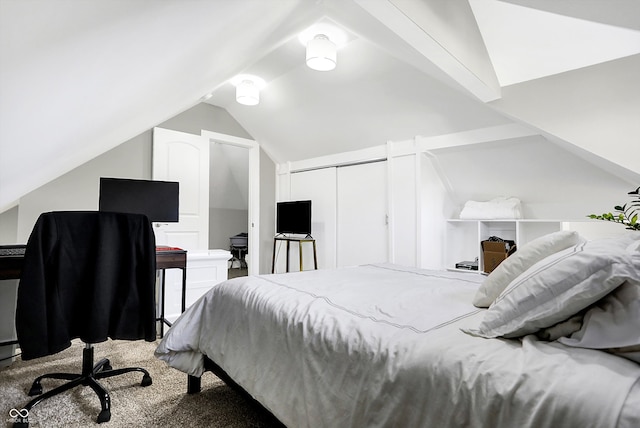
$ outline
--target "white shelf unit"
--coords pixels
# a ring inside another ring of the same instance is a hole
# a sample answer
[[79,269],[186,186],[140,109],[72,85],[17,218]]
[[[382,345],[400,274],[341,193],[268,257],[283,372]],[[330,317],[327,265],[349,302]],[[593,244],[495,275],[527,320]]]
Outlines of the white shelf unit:
[[471,261],[478,257],[478,273],[483,273],[484,265],[481,248],[481,241],[485,240],[492,236],[496,236],[503,239],[516,241],[516,246],[520,247],[528,242],[539,237],[553,232],[568,229],[567,221],[557,220],[528,219],[508,220],[482,220],[448,219],[446,223],[445,256],[445,265],[446,269],[470,272],[467,270],[455,269],[456,262],[465,261]]

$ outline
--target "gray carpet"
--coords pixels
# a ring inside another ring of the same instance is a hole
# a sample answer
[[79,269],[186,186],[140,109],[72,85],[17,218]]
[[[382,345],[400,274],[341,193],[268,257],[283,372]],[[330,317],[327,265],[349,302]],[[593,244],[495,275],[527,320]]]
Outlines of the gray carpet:
[[[100,425],[95,422],[100,409],[99,399],[89,387],[77,387],[60,395],[43,401],[33,408],[29,417],[31,427],[77,427],[100,426],[104,428],[134,427],[272,427],[278,423],[255,407],[211,373],[205,373],[202,379],[202,391],[197,394],[186,394],[186,374],[169,367],[152,355],[158,342],[132,341],[109,341],[95,345],[95,361],[105,357],[109,358],[114,369],[121,367],[142,367],[148,370],[154,383],[147,387],[140,387],[142,373],[130,373],[99,381],[111,393],[111,421]],[[0,422],[11,427],[10,409],[21,409],[31,398],[27,394],[33,380],[41,374],[53,372],[80,372],[83,344],[77,340],[70,348],[55,355],[24,362],[18,357],[12,365],[0,370]],[[41,383],[45,392],[65,381],[45,380]]]

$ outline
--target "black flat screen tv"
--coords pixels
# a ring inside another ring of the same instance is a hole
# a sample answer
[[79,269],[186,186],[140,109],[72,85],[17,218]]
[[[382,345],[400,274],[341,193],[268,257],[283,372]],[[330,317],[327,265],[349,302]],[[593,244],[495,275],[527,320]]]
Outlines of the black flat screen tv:
[[286,234],[284,233],[311,235],[311,200],[304,200],[300,201],[277,202],[276,224],[276,232],[279,234]]
[[174,182],[100,177],[99,211],[105,211],[129,213],[145,214],[151,222],[178,222],[179,196],[179,182]]

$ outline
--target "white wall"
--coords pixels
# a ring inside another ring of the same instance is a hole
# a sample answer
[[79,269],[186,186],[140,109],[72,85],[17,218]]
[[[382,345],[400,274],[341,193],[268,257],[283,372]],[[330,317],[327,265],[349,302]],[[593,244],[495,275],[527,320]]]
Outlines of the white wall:
[[248,233],[248,179],[249,149],[220,143],[211,143],[210,154],[209,217],[209,248],[229,249],[229,237],[242,233]]
[[420,214],[421,205],[419,196],[418,175],[420,171],[416,166],[416,154],[394,157],[388,160],[389,168],[389,184],[390,188],[389,197],[389,229],[391,244],[390,248],[391,252],[390,259],[399,264],[411,266],[416,266],[419,258],[418,237],[422,223],[418,221]]
[[5,244],[13,244],[18,243],[17,238],[18,211],[18,207],[16,206],[0,214],[0,245]]
[[525,218],[559,218],[582,219],[592,212],[604,212],[620,202],[620,198],[638,185],[610,173],[539,135],[528,136],[459,147],[448,147],[430,150],[438,164],[443,178],[449,186],[448,191],[457,206],[451,216],[456,217],[467,200],[486,201],[498,196],[517,197],[522,201]]
[[219,249],[229,249],[230,245],[229,238],[240,233],[247,233],[248,215],[248,210],[219,208],[212,208],[209,211],[210,220],[209,231],[209,247]]
[[518,119],[620,165],[635,173],[637,177],[640,172],[640,156],[637,152],[638,140],[640,133],[640,102],[640,80],[637,75],[640,68],[640,55],[632,56],[577,70],[506,87],[502,91],[502,98],[489,104],[508,115]]
[[[325,209],[329,212],[336,213],[340,209],[330,203],[334,185],[340,187],[339,180],[329,180],[328,171],[342,166],[386,158],[388,165],[385,190],[389,192],[389,262],[431,268],[444,268],[443,251],[444,247],[446,219],[457,218],[467,200],[485,201],[500,196],[514,196],[522,200],[525,218],[573,221],[585,221],[588,214],[612,211],[614,206],[625,202],[627,192],[636,188],[640,183],[626,177],[624,168],[616,167],[622,174],[612,173],[589,161],[589,156],[579,156],[564,146],[526,129],[507,126],[477,130],[431,138],[417,137],[413,139],[394,142],[363,152],[351,152],[279,165],[278,186],[281,196],[294,189],[288,194],[294,199],[311,198],[314,202],[314,210]],[[340,258],[337,251],[341,237],[339,222],[334,214],[324,214],[319,230],[336,230],[334,239],[314,231],[316,239],[322,240],[322,251],[332,257]],[[341,264],[323,260],[320,267],[333,267]]]
[[[286,175],[286,179],[280,180],[281,187],[278,196],[278,201],[299,200],[312,200],[312,235],[316,241],[316,249],[319,268],[330,268],[336,266],[336,239],[337,235],[336,220],[336,167],[330,167],[314,170],[301,172],[290,175]],[[286,245],[281,241],[276,249],[277,256],[276,272],[284,272],[286,261],[285,255]],[[296,244],[291,244],[290,270],[299,270],[298,251]],[[305,269],[312,266],[313,254],[309,244],[303,246],[303,261]]]
[[98,210],[99,180],[100,176],[140,179],[149,179],[151,168],[151,133],[145,133],[122,144],[102,155],[58,178],[21,198],[19,205],[19,212],[17,236],[18,242],[25,243],[39,215],[44,212],[51,211],[76,210]]
[[[0,215],[0,224],[16,224],[15,241],[10,243],[25,243],[38,216],[43,212],[58,210],[96,210],[98,206],[99,177],[106,176],[146,179],[151,179],[151,129],[105,153],[21,198],[19,205],[17,223],[12,218],[12,210]],[[199,135],[202,129],[208,130],[246,138],[251,138],[243,128],[223,109],[207,104],[199,104],[194,107],[158,125],[161,127]],[[10,230],[2,232],[3,236],[13,234]],[[269,162],[268,156],[264,161]]]
[[[259,272],[263,274],[271,272],[271,263],[273,239],[275,232],[275,211],[276,189],[276,166],[267,153],[260,149],[260,211],[259,215],[260,221],[259,240],[261,258],[260,256]],[[251,257],[249,254],[249,259],[251,262]]]
[[420,154],[418,183],[419,189],[419,225],[420,229],[417,235],[421,237],[418,243],[419,251],[419,265],[424,268],[437,269],[444,266],[445,260],[443,253],[445,246],[445,219],[454,217],[457,213],[457,209],[452,202],[451,197],[441,175],[437,158],[426,154]]

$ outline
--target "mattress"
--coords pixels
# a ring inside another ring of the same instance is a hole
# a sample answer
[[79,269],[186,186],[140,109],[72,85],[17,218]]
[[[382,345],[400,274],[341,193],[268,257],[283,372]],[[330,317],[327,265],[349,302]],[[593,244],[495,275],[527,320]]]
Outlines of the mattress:
[[387,264],[238,278],[216,285],[177,320],[157,348],[156,355],[175,368],[196,376],[202,375],[204,355],[210,358],[286,425],[292,427],[374,427],[403,426],[528,427],[558,426],[567,427],[637,427],[640,365],[602,351],[567,347],[557,342],[544,342],[531,335],[520,339],[486,339],[472,336],[461,331],[476,326],[485,311],[470,304],[483,276],[468,273],[414,269]]

